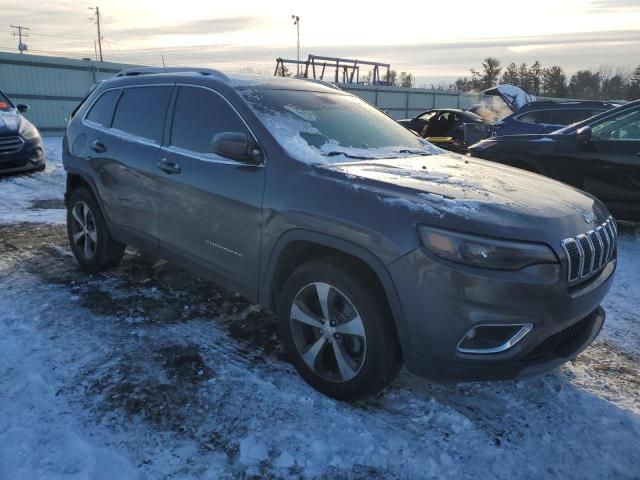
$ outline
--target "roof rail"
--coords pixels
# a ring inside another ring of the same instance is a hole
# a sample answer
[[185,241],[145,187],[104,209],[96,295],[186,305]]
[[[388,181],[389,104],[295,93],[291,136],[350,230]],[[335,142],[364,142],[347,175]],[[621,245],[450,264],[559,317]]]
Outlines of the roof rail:
[[215,76],[222,80],[228,81],[228,77],[223,73],[215,69],[191,67],[142,67],[140,68],[129,68],[121,71],[114,76],[118,77],[122,77],[143,75],[171,73],[196,73],[208,76]]

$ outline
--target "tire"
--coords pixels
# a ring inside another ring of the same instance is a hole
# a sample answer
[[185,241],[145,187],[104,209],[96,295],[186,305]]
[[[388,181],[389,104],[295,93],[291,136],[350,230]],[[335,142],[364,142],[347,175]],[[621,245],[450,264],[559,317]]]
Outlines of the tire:
[[77,188],[71,195],[67,207],[67,230],[70,247],[81,268],[89,272],[96,272],[117,265],[122,259],[126,245],[116,241],[112,238],[97,202],[91,192],[85,188]]
[[[325,395],[341,400],[355,400],[375,394],[392,382],[402,366],[402,358],[399,344],[389,309],[376,282],[368,281],[370,274],[356,265],[332,257],[308,262],[299,267],[285,282],[278,303],[278,312],[281,336],[289,359],[306,382]],[[320,302],[320,298],[326,298],[324,309]]]

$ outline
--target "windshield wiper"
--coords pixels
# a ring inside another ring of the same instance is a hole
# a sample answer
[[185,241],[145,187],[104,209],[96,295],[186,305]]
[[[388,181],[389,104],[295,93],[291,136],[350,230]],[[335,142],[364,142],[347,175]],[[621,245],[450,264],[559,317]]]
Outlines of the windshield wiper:
[[402,149],[403,150],[399,150],[398,153],[405,153],[419,155],[423,156],[430,155],[430,153],[426,151],[422,150]]
[[354,159],[360,159],[364,160],[369,159],[375,159],[375,157],[356,156],[345,152],[339,151],[332,151],[325,154],[325,155],[330,157],[333,156],[343,155],[346,157]]

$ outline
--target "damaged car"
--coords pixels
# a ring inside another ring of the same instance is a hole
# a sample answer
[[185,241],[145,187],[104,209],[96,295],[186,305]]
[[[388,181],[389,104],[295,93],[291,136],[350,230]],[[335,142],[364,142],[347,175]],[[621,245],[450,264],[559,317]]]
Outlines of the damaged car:
[[613,281],[617,258],[617,225],[605,206],[595,197],[547,178],[494,163],[453,154],[431,145],[361,99],[330,86],[295,79],[228,75],[214,69],[128,69],[95,89],[70,120],[63,143],[63,162],[66,172],[67,231],[71,249],[80,266],[90,273],[116,267],[128,244],[188,268],[277,313],[281,338],[290,361],[310,385],[333,398],[352,400],[374,394],[392,382],[402,367],[434,380],[450,382],[508,379],[541,374],[575,357],[595,339],[606,317],[601,304]]
[[37,128],[21,114],[29,110],[29,106],[22,104],[14,105],[8,97],[0,91],[0,174],[23,172],[33,170],[44,170],[45,166],[44,148],[40,134]]
[[615,104],[609,102],[585,100],[569,100],[565,101],[547,100],[537,100],[535,96],[528,94],[517,86],[502,84],[483,91],[484,95],[499,97],[510,110],[507,114],[493,120],[489,130],[490,136],[498,136],[520,134],[531,134],[550,133],[565,126],[585,120],[604,111],[614,108]]
[[468,143],[470,128],[479,132],[484,132],[482,117],[472,112],[460,109],[432,109],[424,112],[411,119],[398,120],[399,123],[434,144],[442,148],[460,153],[466,153],[466,146],[479,140],[483,137],[483,133],[478,133],[472,142]]

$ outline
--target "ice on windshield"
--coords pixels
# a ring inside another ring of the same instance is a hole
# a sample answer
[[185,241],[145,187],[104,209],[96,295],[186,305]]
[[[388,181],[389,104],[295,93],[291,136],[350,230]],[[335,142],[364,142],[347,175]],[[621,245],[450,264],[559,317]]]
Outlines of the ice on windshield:
[[441,149],[414,135],[381,112],[362,101],[349,95],[308,91],[255,89],[242,90],[242,95],[267,128],[288,154],[299,160],[310,163],[335,163],[355,160],[392,158],[443,153]]

